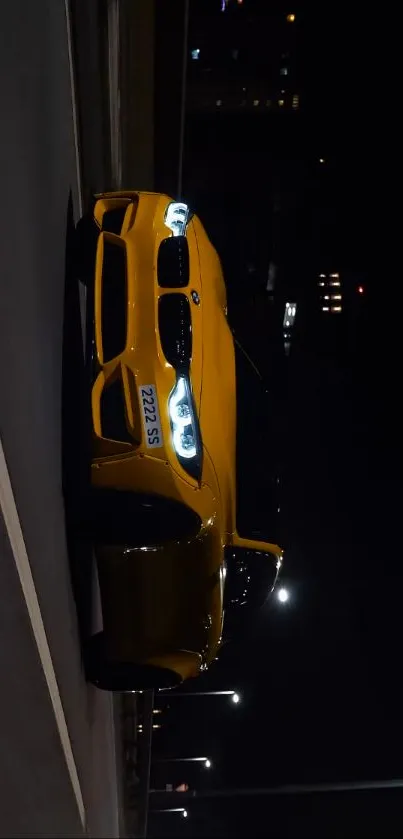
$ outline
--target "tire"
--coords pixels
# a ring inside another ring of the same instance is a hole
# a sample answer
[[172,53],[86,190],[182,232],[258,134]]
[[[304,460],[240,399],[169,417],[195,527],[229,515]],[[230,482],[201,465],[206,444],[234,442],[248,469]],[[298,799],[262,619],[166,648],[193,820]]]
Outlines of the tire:
[[167,668],[162,668],[150,665],[141,665],[129,662],[125,663],[114,661],[108,658],[106,652],[106,640],[103,632],[99,632],[89,640],[86,651],[85,662],[86,678],[99,689],[114,692],[128,692],[167,688],[172,688],[181,683],[182,679],[177,673]]
[[99,233],[99,229],[91,213],[88,213],[80,218],[76,226],[75,235],[74,260],[74,270],[77,277],[81,282],[87,286],[91,286],[94,281],[94,273],[96,249]]
[[93,489],[91,493],[90,509],[89,513],[90,521],[91,535],[97,545],[129,545],[133,547],[159,544],[182,538],[191,538],[199,532],[201,524],[200,518],[193,510],[178,502],[156,495],[146,495],[110,489]]

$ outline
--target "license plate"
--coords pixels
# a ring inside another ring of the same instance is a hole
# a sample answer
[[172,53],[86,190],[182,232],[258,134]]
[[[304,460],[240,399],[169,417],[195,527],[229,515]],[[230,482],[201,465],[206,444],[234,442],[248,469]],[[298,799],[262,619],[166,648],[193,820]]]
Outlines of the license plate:
[[140,404],[141,408],[146,445],[150,448],[160,448],[163,444],[162,433],[155,385],[143,385],[138,388]]

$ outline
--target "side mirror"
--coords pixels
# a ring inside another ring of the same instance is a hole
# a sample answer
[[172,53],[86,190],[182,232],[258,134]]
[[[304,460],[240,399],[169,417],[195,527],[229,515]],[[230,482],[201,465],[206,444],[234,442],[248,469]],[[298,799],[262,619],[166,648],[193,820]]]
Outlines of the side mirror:
[[226,545],[225,552],[226,574],[224,593],[224,608],[242,607],[256,609],[263,605],[275,587],[282,562],[282,551],[278,546],[268,543],[245,539],[235,534],[231,545]]

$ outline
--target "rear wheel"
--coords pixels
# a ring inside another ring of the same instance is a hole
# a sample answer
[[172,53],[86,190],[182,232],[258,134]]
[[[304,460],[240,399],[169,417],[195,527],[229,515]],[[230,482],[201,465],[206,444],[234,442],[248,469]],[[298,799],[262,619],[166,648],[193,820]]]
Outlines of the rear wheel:
[[127,545],[131,546],[157,544],[182,538],[191,538],[198,533],[201,523],[199,516],[192,510],[179,502],[156,495],[148,495],[110,489],[93,489],[91,494],[90,511],[90,522],[91,532],[95,542],[102,545]]
[[140,691],[151,689],[173,688],[179,684],[182,680],[178,673],[169,669],[150,665],[116,661],[108,657],[104,632],[100,632],[91,638],[87,645],[85,663],[87,679],[100,689],[109,691],[122,692]]

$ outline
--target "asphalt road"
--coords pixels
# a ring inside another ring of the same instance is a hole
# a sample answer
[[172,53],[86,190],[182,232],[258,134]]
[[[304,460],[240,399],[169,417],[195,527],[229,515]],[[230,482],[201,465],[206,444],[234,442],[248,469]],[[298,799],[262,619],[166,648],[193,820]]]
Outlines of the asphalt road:
[[[67,546],[62,485],[62,373],[63,321],[66,274],[66,236],[80,210],[80,169],[78,165],[65,0],[4,0],[0,6],[0,97],[2,112],[0,171],[2,190],[0,211],[1,297],[0,321],[1,433],[5,459],[0,474],[4,518],[0,519],[0,836],[81,836],[87,831],[93,836],[117,836],[119,803],[116,776],[116,748],[111,697],[87,685],[83,675],[80,631]],[[95,124],[98,116],[87,102],[88,119]],[[74,389],[70,392],[72,417],[75,399]],[[91,0],[82,0],[82,6],[91,6]],[[14,516],[13,495],[19,519]]]

